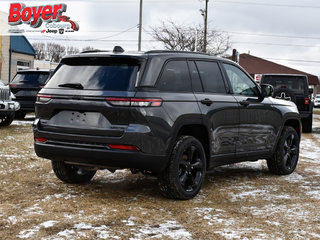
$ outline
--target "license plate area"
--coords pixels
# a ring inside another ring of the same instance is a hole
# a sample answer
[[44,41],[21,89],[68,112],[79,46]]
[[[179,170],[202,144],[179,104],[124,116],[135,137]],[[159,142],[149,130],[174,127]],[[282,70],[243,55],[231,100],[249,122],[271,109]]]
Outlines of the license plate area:
[[101,113],[97,112],[89,112],[69,111],[61,111],[54,116],[49,120],[47,121],[47,125],[52,126],[60,127],[79,128],[85,128],[106,129],[110,129],[111,124],[110,123]]

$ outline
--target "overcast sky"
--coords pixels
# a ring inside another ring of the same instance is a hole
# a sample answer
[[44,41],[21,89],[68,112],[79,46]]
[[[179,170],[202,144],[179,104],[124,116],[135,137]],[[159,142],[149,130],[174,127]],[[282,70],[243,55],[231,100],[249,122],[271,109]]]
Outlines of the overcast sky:
[[[241,53],[247,53],[291,67],[320,76],[320,1],[314,0],[209,0],[208,28],[227,32],[231,36],[232,47],[237,49]],[[103,49],[111,49],[115,45],[120,45],[127,50],[137,50],[139,6],[139,0],[124,0],[63,1],[19,1],[24,3],[28,6],[34,6],[58,3],[67,3],[66,15],[80,24],[80,32],[61,35],[57,34],[48,34],[34,33],[26,35],[31,42],[58,42],[66,46],[76,46],[80,48],[87,46]],[[161,44],[155,42],[149,34],[151,26],[159,25],[161,21],[172,20],[180,24],[191,25],[203,24],[203,18],[200,13],[199,9],[204,8],[205,2],[197,0],[143,0],[143,22],[142,49],[146,50],[163,48]],[[0,10],[8,13],[10,4],[18,1],[0,1]],[[24,25],[23,29],[31,29]]]

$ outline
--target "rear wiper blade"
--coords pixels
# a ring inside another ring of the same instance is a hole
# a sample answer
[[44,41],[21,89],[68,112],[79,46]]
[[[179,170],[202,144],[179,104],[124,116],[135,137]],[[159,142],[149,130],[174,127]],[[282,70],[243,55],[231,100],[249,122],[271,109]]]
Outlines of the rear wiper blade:
[[83,89],[85,88],[81,85],[83,84],[77,83],[64,83],[66,84],[61,84],[57,86],[60,87],[65,87],[79,89]]

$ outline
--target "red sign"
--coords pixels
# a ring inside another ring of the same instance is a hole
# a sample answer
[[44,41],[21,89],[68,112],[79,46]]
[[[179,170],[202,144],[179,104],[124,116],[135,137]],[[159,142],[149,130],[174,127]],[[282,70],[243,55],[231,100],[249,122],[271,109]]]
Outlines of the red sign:
[[42,6],[26,7],[26,5],[22,3],[12,3],[10,6],[8,22],[11,25],[19,25],[23,23],[27,24],[34,28],[39,28],[43,22],[62,22],[60,21],[69,22],[71,25],[72,29],[76,31],[79,30],[79,25],[75,22],[71,21],[69,17],[61,15],[67,10],[67,5],[65,4],[48,5]]

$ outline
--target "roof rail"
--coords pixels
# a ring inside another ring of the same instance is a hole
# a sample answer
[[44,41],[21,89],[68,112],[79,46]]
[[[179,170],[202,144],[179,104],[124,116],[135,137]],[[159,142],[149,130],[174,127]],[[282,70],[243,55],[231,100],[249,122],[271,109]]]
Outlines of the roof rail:
[[187,53],[192,54],[207,55],[211,55],[207,53],[196,52],[188,51],[183,51],[167,50],[152,50],[150,51],[145,52],[145,54],[160,53],[174,53],[189,54]]
[[112,52],[109,50],[103,50],[95,49],[93,50],[88,50],[80,52],[81,53],[90,53],[105,52]]

